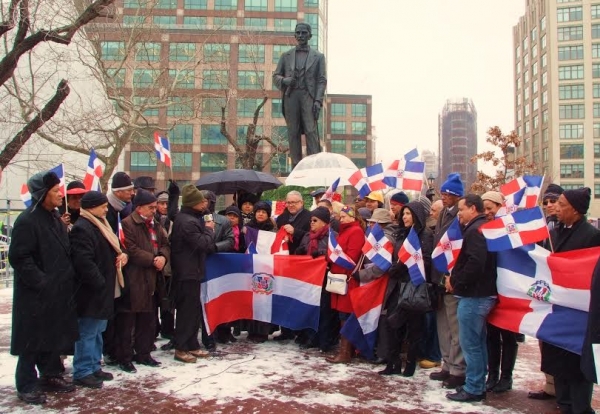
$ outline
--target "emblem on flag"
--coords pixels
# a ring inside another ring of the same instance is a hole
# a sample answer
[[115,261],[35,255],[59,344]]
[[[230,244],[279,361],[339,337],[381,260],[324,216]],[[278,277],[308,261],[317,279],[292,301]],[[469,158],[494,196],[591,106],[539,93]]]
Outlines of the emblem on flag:
[[377,267],[383,271],[386,271],[392,265],[392,260],[393,246],[391,242],[385,235],[382,228],[376,223],[371,229],[367,237],[364,245],[362,251],[364,255],[372,261]]
[[541,208],[538,207],[519,211],[500,217],[481,226],[480,230],[486,239],[487,246],[489,251],[499,251],[512,249],[541,241],[549,237],[549,232]]
[[442,273],[451,272],[462,247],[463,238],[462,237],[462,232],[457,218],[455,218],[436,246],[432,254],[432,262],[436,269]]
[[272,275],[267,273],[254,273],[252,276],[252,291],[255,293],[270,295],[273,293],[273,289],[274,279]]

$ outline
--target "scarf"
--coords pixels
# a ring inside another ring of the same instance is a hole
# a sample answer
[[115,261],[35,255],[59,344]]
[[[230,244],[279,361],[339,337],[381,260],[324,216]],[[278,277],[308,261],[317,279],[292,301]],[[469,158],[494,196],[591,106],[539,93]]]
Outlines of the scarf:
[[239,226],[233,226],[232,228],[234,236],[234,251],[237,252],[238,252],[239,248],[240,232]]
[[307,250],[307,254],[312,254],[312,252],[319,251],[318,246],[319,240],[320,240],[328,234],[329,230],[329,225],[326,225],[318,231],[316,232],[312,232],[312,230],[309,234],[309,244]]
[[107,193],[107,197],[109,204],[113,207],[115,211],[119,212],[123,210],[126,206],[128,204],[124,202],[119,199],[111,192]]
[[[80,216],[86,219],[96,226],[118,255],[123,253],[120,246],[118,237],[114,234],[106,218],[98,218],[85,209],[81,209]],[[117,269],[115,289],[115,298],[121,297],[121,288],[124,288],[124,279],[120,265]]]
[[157,236],[156,231],[154,227],[154,222],[153,218],[146,218],[140,215],[141,218],[144,219],[145,224],[149,233],[151,241],[153,248],[153,253],[156,255],[158,248]]

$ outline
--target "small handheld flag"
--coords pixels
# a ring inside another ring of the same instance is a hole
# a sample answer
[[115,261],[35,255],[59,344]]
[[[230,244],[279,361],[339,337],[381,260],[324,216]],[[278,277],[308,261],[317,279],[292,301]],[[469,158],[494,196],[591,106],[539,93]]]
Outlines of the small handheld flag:
[[549,232],[541,208],[538,207],[519,211],[500,217],[481,226],[480,230],[486,239],[487,245],[489,251],[500,251],[512,249],[541,241],[549,237]]
[[362,197],[366,197],[370,192],[378,190],[382,190],[386,188],[386,184],[382,181],[384,177],[384,170],[382,164],[380,163],[360,169],[350,176],[348,180],[359,192]]
[[344,253],[342,249],[339,245],[331,228],[329,232],[328,247],[328,257],[331,262],[349,270],[353,270],[356,266],[356,263],[348,256]]
[[432,254],[432,262],[437,270],[443,273],[450,273],[454,266],[457,258],[462,248],[463,238],[458,219],[456,217],[436,246]]
[[321,200],[326,200],[333,201],[333,197],[336,191],[340,181],[340,178],[337,178],[326,191],[322,197],[321,196]]
[[170,145],[168,137],[162,135],[158,132],[154,132],[154,146],[156,154],[158,160],[162,161],[167,167],[171,167],[171,162]]
[[125,236],[122,225],[120,213],[118,213],[118,233],[117,235],[120,242],[123,248],[125,248]]
[[93,190],[100,191],[100,179],[103,174],[103,169],[101,164],[93,147],[90,152],[90,155],[83,183],[87,191]]
[[392,263],[393,246],[390,240],[385,235],[382,228],[376,223],[371,229],[367,237],[364,245],[362,251],[368,259],[383,271],[387,271]]
[[416,286],[420,285],[426,281],[425,269],[422,251],[419,238],[413,226],[410,231],[407,237],[404,241],[398,254],[399,260],[407,266],[412,283]]

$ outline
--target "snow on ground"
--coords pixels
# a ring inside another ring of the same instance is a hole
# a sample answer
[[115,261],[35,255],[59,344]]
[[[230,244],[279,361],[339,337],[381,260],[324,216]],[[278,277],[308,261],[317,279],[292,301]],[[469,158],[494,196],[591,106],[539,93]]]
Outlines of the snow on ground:
[[[552,412],[553,403],[528,400],[524,395],[528,389],[536,389],[543,378],[538,369],[537,342],[531,339],[522,348],[526,357],[519,358],[514,376],[514,390],[506,394],[488,397],[487,402],[467,404],[451,402],[445,398],[446,390],[442,389],[439,382],[429,380],[428,376],[431,371],[418,369],[413,379],[399,376],[383,377],[376,372],[384,367],[357,360],[351,364],[332,365],[326,362],[323,354],[316,350],[303,351],[292,343],[282,344],[272,341],[258,345],[247,342],[242,334],[238,343],[220,346],[214,357],[200,360],[195,364],[184,364],[173,360],[173,352],[157,351],[152,355],[163,364],[159,368],[153,368],[137,365],[138,374],[130,374],[111,367],[104,368],[115,375],[115,381],[107,382],[102,390],[77,389],[74,393],[50,396],[43,412],[78,413],[112,412],[117,413],[141,412],[197,412],[201,408],[202,412],[310,413],[331,412],[357,413],[361,412],[462,413],[493,413],[498,414],[522,412],[535,413]],[[11,289],[0,289],[0,412],[26,413],[39,412],[39,407],[24,405],[17,400],[14,388],[14,373],[17,359],[9,354]],[[69,357],[66,364],[69,370],[72,358]],[[159,349],[165,340],[156,342]],[[528,408],[525,404],[539,404]],[[510,400],[517,400],[512,406]]]

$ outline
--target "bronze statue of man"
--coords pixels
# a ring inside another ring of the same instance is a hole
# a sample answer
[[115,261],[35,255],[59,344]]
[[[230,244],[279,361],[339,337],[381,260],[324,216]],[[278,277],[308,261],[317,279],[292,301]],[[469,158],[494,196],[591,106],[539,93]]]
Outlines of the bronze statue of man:
[[307,156],[321,152],[321,147],[317,127],[317,123],[322,106],[327,81],[325,59],[323,54],[308,47],[308,41],[312,38],[311,27],[308,23],[297,23],[295,30],[295,37],[298,45],[281,56],[273,76],[274,83],[282,92],[282,100],[283,114],[287,124],[290,153],[294,168],[302,158],[302,152],[301,135],[304,134],[306,138]]

